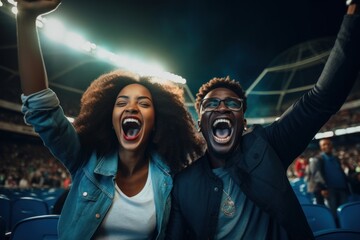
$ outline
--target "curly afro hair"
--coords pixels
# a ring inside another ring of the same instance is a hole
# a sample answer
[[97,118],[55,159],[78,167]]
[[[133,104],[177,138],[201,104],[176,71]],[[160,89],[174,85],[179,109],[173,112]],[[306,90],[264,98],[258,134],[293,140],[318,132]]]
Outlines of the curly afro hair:
[[155,110],[155,132],[152,136],[148,145],[147,153],[154,150],[161,155],[163,159],[169,166],[174,173],[186,166],[203,153],[203,144],[202,139],[197,132],[192,117],[185,107],[183,99],[183,91],[178,85],[162,84],[154,82],[150,77],[142,77],[118,70],[102,75],[92,83],[83,95],[81,101],[80,113],[74,123],[75,128],[79,135],[83,147],[90,152],[96,150],[99,155],[118,149],[119,142],[112,127],[112,113],[115,101],[118,94],[125,86],[136,83],[145,86],[150,92],[152,96]]

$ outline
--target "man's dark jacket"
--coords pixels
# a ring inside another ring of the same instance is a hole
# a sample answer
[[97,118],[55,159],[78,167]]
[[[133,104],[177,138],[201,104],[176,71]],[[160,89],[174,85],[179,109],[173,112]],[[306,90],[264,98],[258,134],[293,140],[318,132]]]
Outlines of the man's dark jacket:
[[[315,86],[287,110],[278,121],[265,128],[257,126],[241,137],[241,146],[227,161],[227,168],[234,181],[254,204],[267,213],[285,229],[290,239],[313,239],[313,235],[298,201],[287,178],[286,171],[292,162],[307,146],[314,136],[333,114],[338,111],[348,95],[355,81],[360,69],[360,21],[359,16],[350,16],[346,15],[334,47],[319,79]],[[173,205],[167,235],[167,239],[213,239],[216,231],[223,189],[222,181],[212,173],[206,154],[175,177],[173,192]]]

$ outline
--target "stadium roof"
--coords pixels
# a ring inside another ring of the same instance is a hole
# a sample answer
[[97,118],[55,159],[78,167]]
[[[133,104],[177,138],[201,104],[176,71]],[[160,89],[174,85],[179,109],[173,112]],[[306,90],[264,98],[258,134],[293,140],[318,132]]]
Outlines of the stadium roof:
[[[213,77],[220,77],[229,75],[240,82],[247,91],[250,107],[247,113],[247,118],[276,116],[315,82],[319,75],[331,47],[345,11],[345,3],[337,0],[300,1],[291,3],[284,0],[269,1],[265,0],[251,1],[174,1],[165,0],[147,1],[143,0],[107,1],[86,0],[70,1],[64,0],[58,10],[44,17],[57,19],[63,23],[66,28],[73,31],[121,56],[130,55],[148,63],[153,62],[161,63],[165,70],[183,77],[187,82],[187,101],[191,104],[200,85]],[[92,80],[102,74],[115,68],[114,64],[78,51],[50,40],[40,30],[44,56],[49,76],[50,86],[58,92],[63,90],[76,100]],[[0,9],[0,27],[1,31],[0,44],[0,74],[1,86],[9,89],[9,95],[18,84],[15,20],[14,16],[9,10],[10,4],[1,0],[4,5]]]

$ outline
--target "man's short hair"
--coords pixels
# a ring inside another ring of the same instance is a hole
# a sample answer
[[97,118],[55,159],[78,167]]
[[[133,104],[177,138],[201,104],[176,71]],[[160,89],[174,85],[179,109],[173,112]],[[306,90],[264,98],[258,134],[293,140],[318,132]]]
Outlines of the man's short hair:
[[229,76],[228,76],[224,78],[214,78],[209,81],[201,86],[197,94],[196,93],[196,98],[195,107],[198,114],[200,114],[200,104],[203,98],[211,91],[217,88],[226,88],[232,91],[237,94],[239,98],[243,99],[243,112],[244,114],[247,108],[247,98],[243,89],[239,82],[235,81],[236,80],[231,80]]

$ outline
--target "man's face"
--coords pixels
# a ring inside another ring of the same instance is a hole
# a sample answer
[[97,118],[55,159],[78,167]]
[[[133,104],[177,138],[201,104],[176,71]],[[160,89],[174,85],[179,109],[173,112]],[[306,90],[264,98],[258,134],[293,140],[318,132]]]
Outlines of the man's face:
[[319,143],[320,149],[320,150],[327,154],[331,154],[333,149],[332,142],[330,140],[326,139],[322,139],[322,141],[321,139]]
[[[237,109],[239,101],[238,102],[239,97],[236,93],[226,88],[216,88],[208,93],[203,100],[200,109],[200,113],[199,126],[201,129],[202,134],[206,140],[209,154],[218,157],[226,157],[233,152],[240,143],[240,140],[243,132],[244,124],[244,118],[243,109]],[[212,110],[206,109],[206,99],[211,99],[226,100],[226,102],[221,100],[219,105],[214,104],[212,105],[208,104]]]

